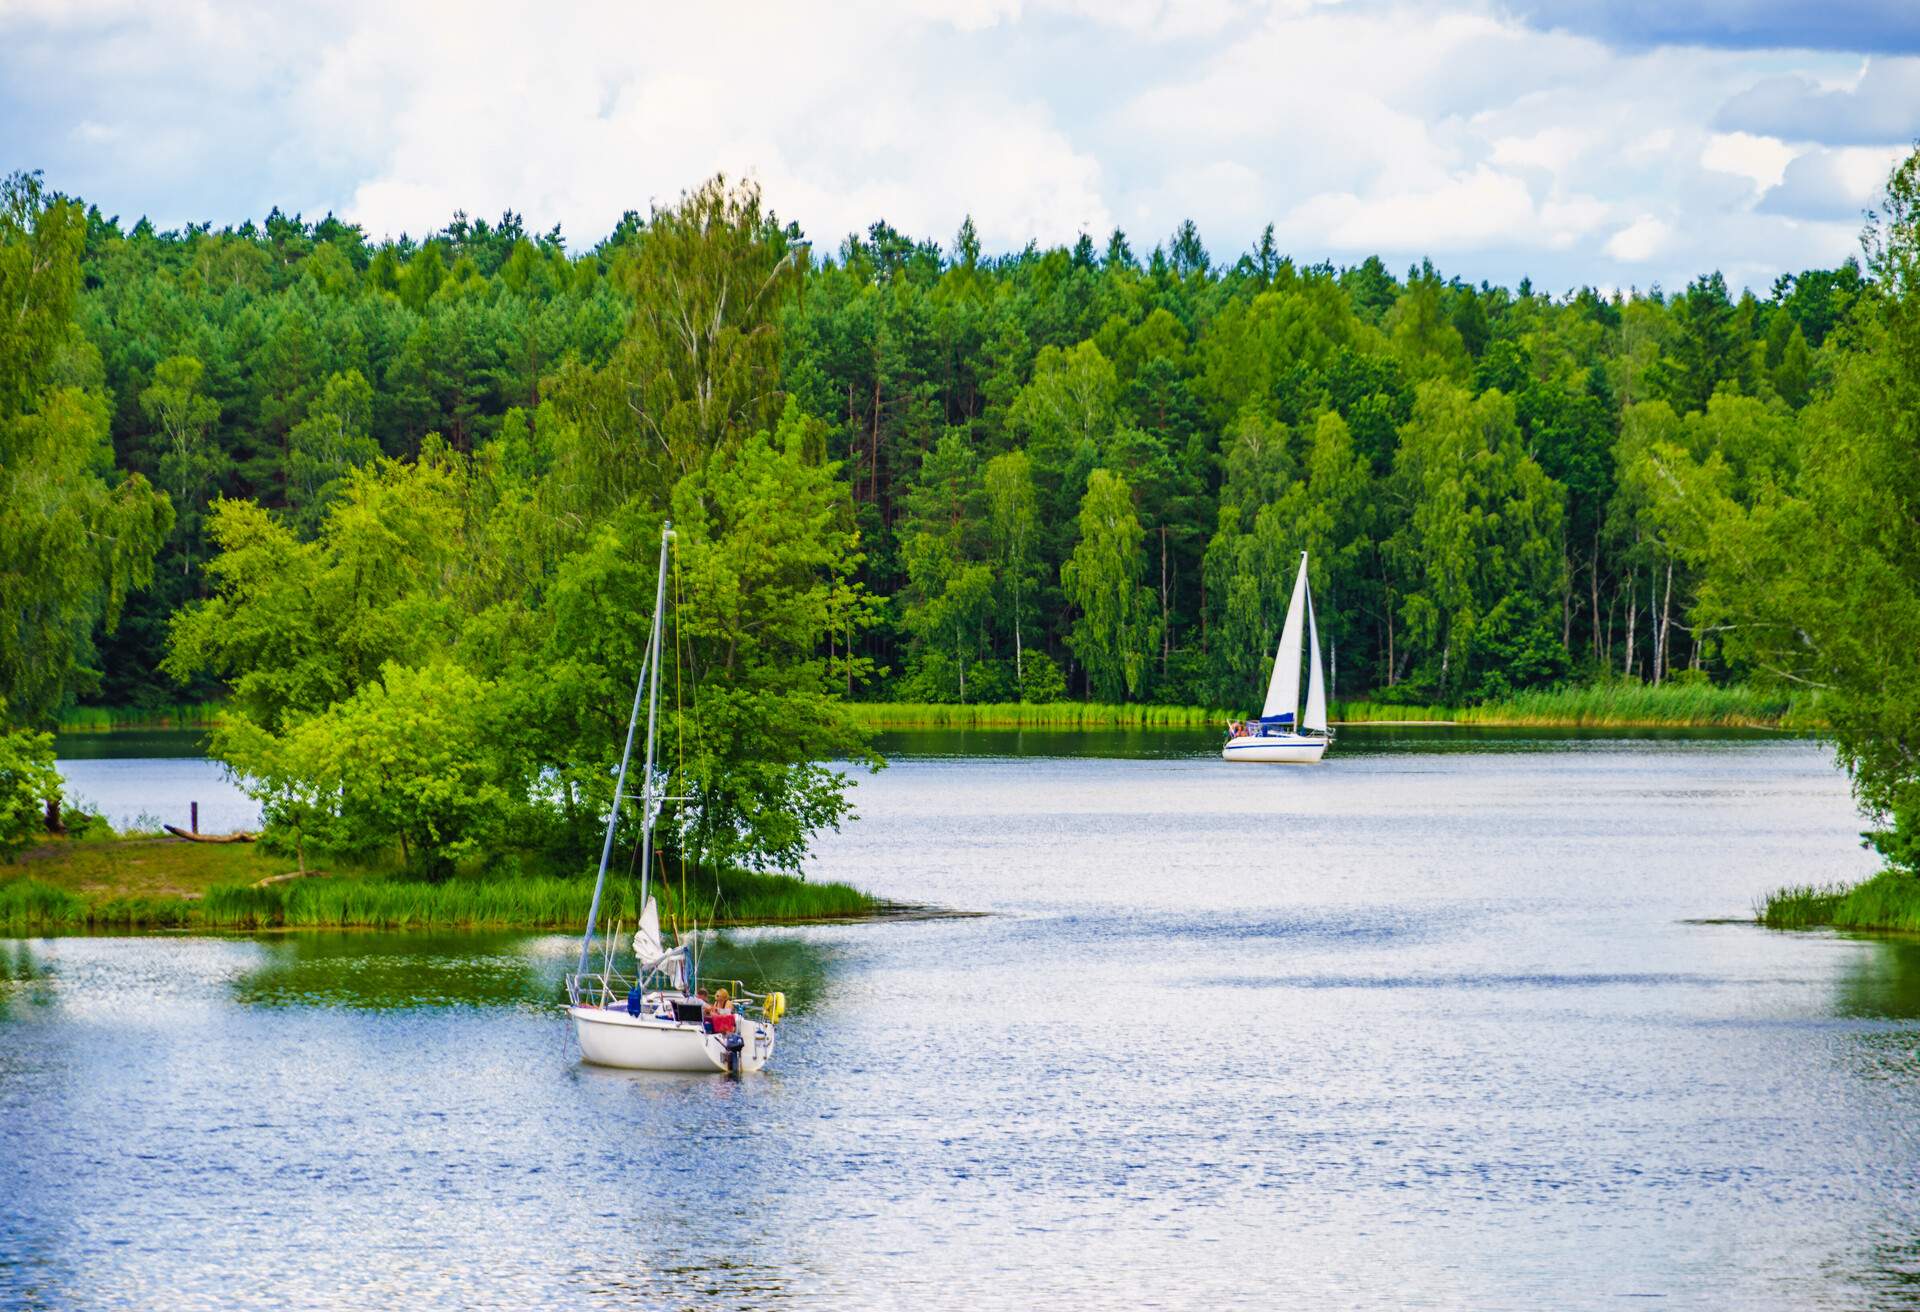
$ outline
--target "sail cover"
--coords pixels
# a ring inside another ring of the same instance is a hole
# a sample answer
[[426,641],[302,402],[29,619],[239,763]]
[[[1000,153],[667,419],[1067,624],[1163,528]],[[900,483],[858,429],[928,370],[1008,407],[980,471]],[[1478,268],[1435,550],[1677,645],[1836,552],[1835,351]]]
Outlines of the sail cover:
[[1303,615],[1307,587],[1306,556],[1303,552],[1280,640],[1261,719],[1295,719],[1299,704]]
[[1308,686],[1305,709],[1301,721],[1301,729],[1311,731],[1326,731],[1328,724],[1326,690],[1314,611],[1310,591],[1307,595],[1307,645],[1309,660]]

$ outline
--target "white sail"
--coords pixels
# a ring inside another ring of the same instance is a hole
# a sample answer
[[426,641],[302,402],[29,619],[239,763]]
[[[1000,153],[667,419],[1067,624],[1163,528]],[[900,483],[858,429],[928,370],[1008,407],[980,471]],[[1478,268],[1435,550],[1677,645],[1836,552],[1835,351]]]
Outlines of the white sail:
[[1307,616],[1309,667],[1308,689],[1304,713],[1299,728],[1308,731],[1325,731],[1328,726],[1326,690],[1314,612],[1310,592],[1307,598]]
[[652,896],[648,896],[644,904],[634,939],[634,948],[636,959],[644,969],[664,955],[664,947],[660,929],[657,902]]
[[1263,719],[1296,715],[1299,703],[1303,612],[1307,586],[1306,556],[1303,552],[1278,648],[1262,714]]

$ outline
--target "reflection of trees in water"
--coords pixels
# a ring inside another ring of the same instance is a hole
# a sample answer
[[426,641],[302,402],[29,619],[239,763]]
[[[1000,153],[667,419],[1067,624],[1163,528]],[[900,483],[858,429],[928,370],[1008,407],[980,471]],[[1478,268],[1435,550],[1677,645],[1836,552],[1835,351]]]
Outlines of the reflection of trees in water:
[[[1912,1024],[1865,1027],[1846,1035],[1837,1048],[1862,1104],[1836,1108],[1836,1114],[1857,1119],[1873,1142],[1862,1147],[1868,1155],[1856,1186],[1885,1193],[1879,1215],[1858,1229],[1847,1253],[1829,1260],[1827,1268],[1874,1303],[1913,1307],[1920,1298],[1920,1234],[1916,1234],[1916,1208],[1909,1181],[1920,1151],[1911,1110],[1920,1099],[1920,1038]],[[1841,1017],[1884,1022],[1920,1021],[1920,940],[1862,936],[1839,980],[1833,1009]]]
[[[1840,983],[1835,1009],[1842,1016],[1902,1020],[1920,1019],[1920,939],[1876,938],[1867,940],[1862,950],[1853,954]],[[1907,1047],[1910,1056],[1913,1045],[1909,1039]]]
[[786,992],[789,1010],[803,1011],[823,993],[830,969],[832,950],[814,939],[796,934],[745,934],[724,932],[703,937],[700,970],[705,979],[738,979],[755,992],[778,990]]
[[51,968],[36,956],[30,943],[22,940],[10,943],[0,942],[0,1019],[6,1019],[17,1004],[46,1005],[53,1000]]
[[262,940],[262,963],[233,982],[235,1000],[247,1005],[343,1007],[362,1011],[460,1006],[501,1007],[542,1005],[554,997],[546,962],[525,952],[530,935],[472,934],[315,933],[286,935]]
[[[233,982],[233,996],[242,1004],[260,1006],[314,1006],[372,1010],[466,1007],[556,1008],[564,998],[563,975],[575,965],[576,942],[525,933],[334,933],[289,934],[260,940],[262,963]],[[826,950],[796,935],[768,936],[703,935],[702,974],[711,979],[739,979],[756,992],[772,988],[786,990],[791,1008],[799,1011],[817,994],[825,974]],[[617,969],[632,970],[626,931]]]

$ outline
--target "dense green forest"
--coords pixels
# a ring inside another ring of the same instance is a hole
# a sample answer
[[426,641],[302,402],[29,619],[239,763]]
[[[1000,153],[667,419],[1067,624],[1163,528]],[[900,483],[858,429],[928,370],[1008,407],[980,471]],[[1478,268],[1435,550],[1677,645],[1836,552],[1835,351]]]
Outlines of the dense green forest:
[[[861,752],[862,734],[835,698],[945,702],[1091,699],[1250,706],[1258,699],[1299,550],[1308,550],[1335,695],[1461,704],[1573,680],[1834,682],[1788,659],[1750,622],[1755,588],[1786,598],[1793,546],[1727,554],[1816,479],[1839,424],[1869,421],[1859,370],[1881,359],[1911,388],[1912,217],[1897,204],[1907,163],[1861,262],[1781,274],[1764,295],[1733,292],[1719,274],[1631,293],[1476,285],[1432,267],[1300,265],[1262,241],[1220,258],[1189,222],[1150,247],[1123,234],[989,257],[967,223],[944,245],[877,223],[828,250],[720,180],[583,248],[506,216],[378,243],[350,224],[279,214],[234,229],[130,227],[19,175],[7,184],[6,252],[48,289],[0,401],[0,425],[63,425],[101,534],[39,633],[0,651],[9,717],[33,727],[75,700],[123,705],[230,694],[239,713],[221,750],[277,787],[278,814],[315,826],[377,740],[440,752],[412,812],[382,830],[440,849],[496,832],[531,791],[557,831],[585,833],[634,672],[660,518],[681,522],[676,673],[700,707],[677,726],[703,852],[786,865],[844,804],[816,759]],[[491,764],[470,743],[513,743]],[[1776,609],[1768,633],[1805,631]]]
[[[1670,295],[1477,287],[1423,268],[1297,266],[1265,244],[1232,260],[1214,259],[1190,224],[1139,256],[1124,236],[988,259],[966,226],[946,248],[876,225],[830,252],[816,250],[768,323],[770,379],[822,427],[854,502],[865,559],[856,577],[885,607],[859,644],[885,676],[862,694],[916,700],[1011,700],[1024,684],[1047,697],[1058,671],[1071,695],[1225,705],[1247,702],[1264,670],[1298,549],[1309,548],[1339,695],[1398,688],[1417,701],[1463,700],[1603,669],[1658,682],[1681,670],[1726,670],[1710,634],[1690,623],[1700,572],[1660,513],[1659,444],[1722,457],[1741,492],[1785,471],[1793,418],[1830,364],[1829,338],[1865,285],[1858,265],[1782,275],[1764,300],[1707,275]],[[94,353],[117,466],[168,492],[176,518],[149,585],[98,648],[98,702],[178,701],[183,690],[161,672],[169,615],[210,592],[208,506],[222,495],[256,501],[311,538],[349,469],[382,455],[411,460],[434,433],[459,456],[528,440],[541,459],[562,425],[602,425],[608,441],[645,437],[597,375],[620,354],[634,304],[618,270],[648,232],[637,214],[587,253],[570,258],[560,236],[460,217],[426,239],[373,243],[351,225],[273,215],[235,230],[159,232],[88,212],[77,318]]]

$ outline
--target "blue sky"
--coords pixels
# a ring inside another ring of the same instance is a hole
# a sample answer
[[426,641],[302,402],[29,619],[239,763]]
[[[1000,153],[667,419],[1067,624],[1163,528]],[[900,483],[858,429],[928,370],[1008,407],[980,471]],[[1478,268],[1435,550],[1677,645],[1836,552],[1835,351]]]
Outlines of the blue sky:
[[1142,252],[1191,216],[1217,259],[1245,249],[1268,222],[1297,259],[1348,262],[1377,251],[1398,267],[1428,255],[1449,274],[1550,287],[1676,285],[1709,268],[1761,289],[1778,273],[1844,259],[1891,164],[1920,138],[1920,5],[1911,0],[1797,6],[1765,0],[1524,0],[1516,4],[1240,3],[1235,0],[932,0],[804,5],[346,3],[285,9],[227,0],[161,6],[119,0],[0,0],[0,168],[26,168],[128,220],[237,222],[273,207],[346,216],[378,235],[439,227],[456,208],[490,217],[511,206],[537,229],[560,223],[575,246],[592,243],[626,210],[668,200],[715,171],[756,177],[776,209],[826,246],[876,218],[945,242],[970,212],[990,250],[1125,229]]

